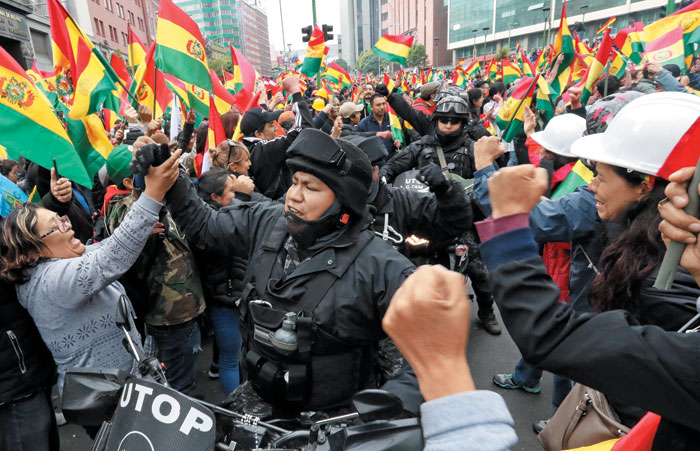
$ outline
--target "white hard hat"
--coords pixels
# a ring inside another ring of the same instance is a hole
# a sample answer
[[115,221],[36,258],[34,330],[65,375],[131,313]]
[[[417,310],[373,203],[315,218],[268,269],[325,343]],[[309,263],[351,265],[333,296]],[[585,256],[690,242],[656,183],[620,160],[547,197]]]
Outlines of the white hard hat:
[[571,152],[576,156],[665,178],[680,168],[696,165],[700,154],[700,121],[694,126],[700,115],[700,97],[691,94],[674,92],[662,92],[646,95],[634,100],[622,108],[610,122],[605,132],[580,138],[571,145]]
[[586,120],[576,114],[568,113],[553,117],[549,122],[543,131],[536,132],[529,137],[547,150],[558,155],[575,158],[576,157],[570,150],[572,143],[583,136],[583,134],[586,129]]

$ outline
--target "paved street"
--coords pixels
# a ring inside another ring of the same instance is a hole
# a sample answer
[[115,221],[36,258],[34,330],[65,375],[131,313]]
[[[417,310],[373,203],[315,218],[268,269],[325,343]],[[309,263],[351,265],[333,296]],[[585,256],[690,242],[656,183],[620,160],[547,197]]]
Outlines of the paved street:
[[[535,395],[519,390],[511,391],[498,388],[490,381],[494,373],[501,372],[511,372],[519,357],[517,349],[507,333],[497,337],[491,336],[476,326],[475,304],[472,313],[472,327],[469,341],[468,358],[477,388],[497,391],[504,397],[514,418],[519,441],[514,450],[540,450],[541,448],[532,430],[532,422],[546,418],[551,412],[551,402],[552,376],[546,373],[542,385],[542,393]],[[211,353],[211,345],[208,341],[198,361],[197,383],[200,391],[208,401],[218,402],[224,399],[219,383],[208,378],[207,374]],[[88,450],[92,443],[81,427],[74,425],[67,425],[60,428],[61,450]]]

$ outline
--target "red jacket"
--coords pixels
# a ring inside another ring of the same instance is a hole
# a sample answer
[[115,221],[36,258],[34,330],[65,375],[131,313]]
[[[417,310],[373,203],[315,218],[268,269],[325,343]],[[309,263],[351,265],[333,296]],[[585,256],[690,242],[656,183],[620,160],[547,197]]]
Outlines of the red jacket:
[[435,105],[431,105],[420,97],[418,97],[413,103],[413,108],[428,115],[432,115],[434,111],[435,107]]

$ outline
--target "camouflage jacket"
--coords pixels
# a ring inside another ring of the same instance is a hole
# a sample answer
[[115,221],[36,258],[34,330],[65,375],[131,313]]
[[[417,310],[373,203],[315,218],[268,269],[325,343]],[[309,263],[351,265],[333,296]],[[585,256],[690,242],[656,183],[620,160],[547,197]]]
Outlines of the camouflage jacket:
[[[148,240],[140,256],[126,277],[132,278],[127,283],[132,287],[138,287],[143,305],[136,309],[144,314],[145,323],[155,326],[172,325],[183,323],[199,316],[205,310],[205,304],[202,285],[192,252],[183,234],[182,235],[168,212],[158,220],[168,225],[164,234],[152,235]],[[132,194],[115,196],[108,204],[105,216],[106,232],[110,235],[121,222],[135,200]]]

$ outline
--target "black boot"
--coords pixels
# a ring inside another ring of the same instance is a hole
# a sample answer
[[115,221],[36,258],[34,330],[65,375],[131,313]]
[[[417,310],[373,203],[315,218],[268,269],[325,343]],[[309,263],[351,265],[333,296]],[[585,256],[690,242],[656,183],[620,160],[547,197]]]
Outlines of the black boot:
[[482,314],[481,310],[478,312],[478,316],[479,320],[483,327],[489,334],[494,335],[499,335],[503,332],[497,320],[493,310],[490,310],[486,313]]

